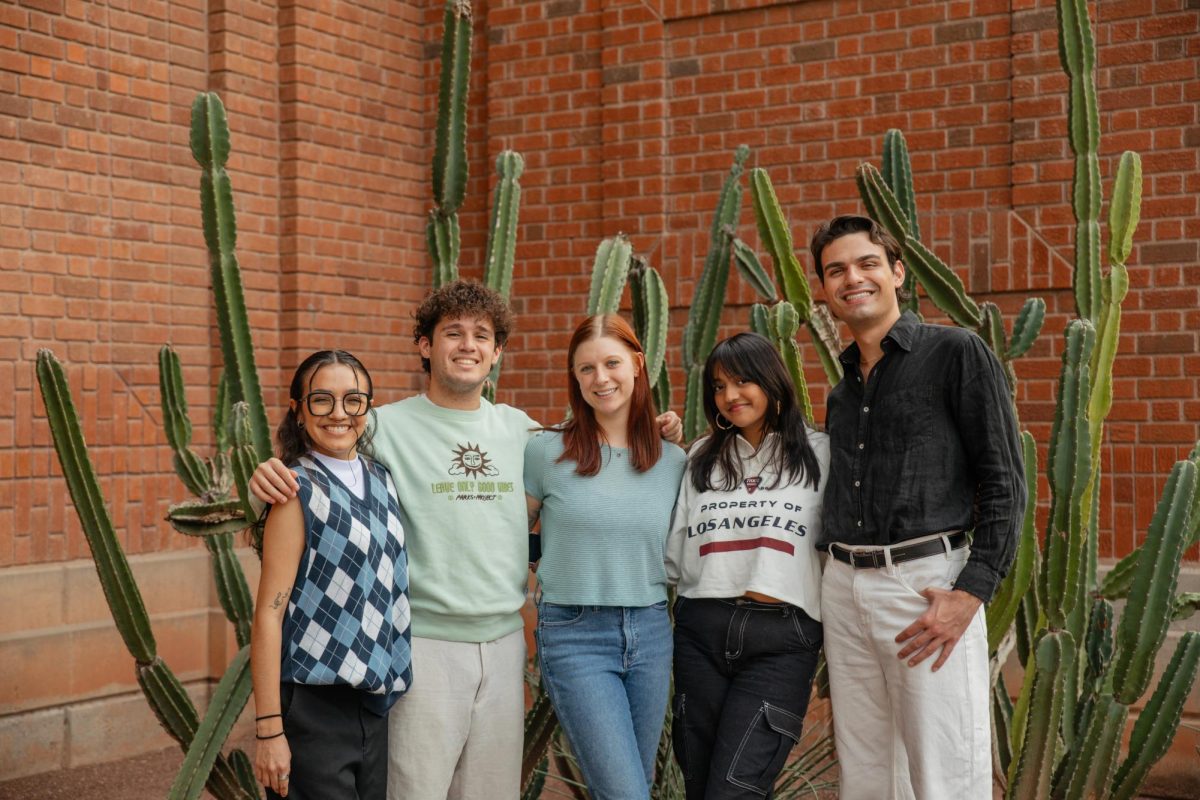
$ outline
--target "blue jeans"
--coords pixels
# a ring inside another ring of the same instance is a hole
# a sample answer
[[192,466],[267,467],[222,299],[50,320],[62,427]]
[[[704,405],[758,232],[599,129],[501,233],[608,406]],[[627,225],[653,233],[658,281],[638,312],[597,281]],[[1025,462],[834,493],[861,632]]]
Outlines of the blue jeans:
[[679,596],[675,609],[675,689],[672,746],[685,780],[687,800],[746,800],[771,797],[774,784],[801,732],[822,640],[822,626],[799,608],[785,604],[768,604],[739,599],[696,599]]
[[594,800],[647,800],[669,692],[672,649],[672,636],[666,602],[644,607],[575,606],[541,602],[536,636],[542,679]]

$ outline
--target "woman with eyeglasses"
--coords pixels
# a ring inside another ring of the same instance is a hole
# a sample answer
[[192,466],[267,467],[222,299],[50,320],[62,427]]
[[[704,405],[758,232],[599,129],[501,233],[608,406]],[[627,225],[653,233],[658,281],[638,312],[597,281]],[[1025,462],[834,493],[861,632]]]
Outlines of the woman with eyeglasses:
[[262,535],[262,567],[253,624],[251,660],[256,713],[255,773],[271,797],[383,800],[386,796],[388,739],[387,711],[411,684],[407,556],[396,491],[388,470],[369,458],[367,419],[372,400],[372,379],[357,358],[341,349],[315,352],[299,365],[291,381],[288,411],[276,434],[281,460],[297,472],[298,495],[270,508]]

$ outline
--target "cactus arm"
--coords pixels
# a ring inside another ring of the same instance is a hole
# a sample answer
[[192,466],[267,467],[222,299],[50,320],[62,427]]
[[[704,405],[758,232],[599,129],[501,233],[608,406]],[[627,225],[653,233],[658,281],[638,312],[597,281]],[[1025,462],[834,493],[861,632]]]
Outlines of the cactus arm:
[[1028,590],[1033,577],[1038,548],[1036,528],[1037,494],[1037,457],[1036,444],[1031,433],[1023,430],[1021,437],[1026,486],[1028,487],[1028,497],[1015,558],[1012,568],[1000,584],[996,594],[987,608],[988,645],[990,653],[994,653],[1015,619],[1023,597]]
[[1119,753],[1121,738],[1129,708],[1113,700],[1111,696],[1105,695],[1100,698],[1092,712],[1088,727],[1080,745],[1072,749],[1058,786],[1052,797],[1064,800],[1085,800],[1089,798],[1102,797],[1110,784]]
[[[999,307],[990,302],[980,304],[982,319],[978,333],[984,341],[1002,363],[1008,346]],[[1010,392],[1015,391],[1015,386],[1011,382],[1009,386]]]
[[1115,800],[1131,800],[1136,794],[1150,769],[1167,751],[1180,721],[1184,705],[1195,680],[1200,659],[1200,633],[1188,630],[1181,638],[1155,690],[1134,724],[1129,741],[1128,757],[1118,768],[1110,796]]
[[463,200],[468,176],[468,162],[466,148],[467,100],[470,69],[472,28],[472,14],[469,0],[447,0],[444,20],[433,170],[433,190],[435,202],[444,216],[455,215]]
[[856,169],[856,178],[860,193],[869,214],[894,236],[902,246],[902,260],[907,270],[914,271],[930,299],[958,325],[975,330],[980,327],[982,319],[979,307],[968,295],[960,279],[951,269],[918,240],[909,234],[905,217],[895,197],[876,169],[865,162]]
[[1184,459],[1174,465],[1151,522],[1134,574],[1129,594],[1116,634],[1116,649],[1112,666],[1114,693],[1118,700],[1128,705],[1134,703],[1144,692],[1152,675],[1155,656],[1165,638],[1174,606],[1177,581],[1184,547],[1191,505],[1196,487],[1196,466]]
[[1110,242],[1109,249],[1109,262],[1113,265],[1125,265],[1132,249],[1133,237],[1140,218],[1140,208],[1142,193],[1142,171],[1139,154],[1126,150],[1121,156],[1113,188],[1109,219]]
[[[666,377],[665,360],[667,341],[669,303],[664,282],[657,270],[652,267],[645,267],[643,262],[641,269],[631,273],[631,297],[635,299],[635,322],[640,317],[637,334],[645,352],[647,373],[652,387],[657,387]],[[659,405],[659,411],[665,411],[667,407]]]
[[140,663],[148,663],[155,657],[156,645],[144,603],[107,511],[93,464],[88,453],[77,414],[62,365],[49,350],[41,349],[37,355],[36,372],[54,444],[72,500],[93,556],[100,582],[118,630],[129,652]]
[[240,499],[227,499],[209,502],[201,501],[190,501],[170,506],[166,519],[176,531],[185,535],[203,538],[237,532],[245,529],[247,524]]
[[[812,298],[809,283],[795,254],[790,229],[779,203],[768,174],[764,169],[757,168],[750,171],[749,181],[753,208],[760,240],[769,253],[775,266],[775,273],[785,299],[793,305],[804,321],[811,315]],[[766,296],[768,300],[775,300],[773,287],[771,294]]]
[[1068,127],[1070,144],[1075,156],[1073,203],[1076,218],[1075,261],[1076,268],[1073,282],[1077,312],[1083,318],[1094,319],[1100,304],[1100,241],[1099,218],[1102,197],[1098,154],[1100,125],[1095,80],[1095,48],[1086,0],[1060,0],[1056,3],[1060,60],[1069,80],[1068,105]]
[[[907,219],[910,233],[912,237],[919,240],[921,236],[916,211],[916,203],[911,166],[906,142],[901,131],[897,129],[891,129],[885,132],[881,168],[882,176],[895,195]],[[905,276],[903,287],[908,296],[907,300],[902,303],[902,310],[909,310],[919,315],[919,302],[917,288],[917,274],[910,270]]]
[[628,239],[623,233],[616,237],[604,240],[597,250],[587,308],[589,315],[617,313],[629,270],[632,249]]
[[519,153],[506,149],[497,158],[496,167],[499,178],[497,184],[488,237],[484,271],[484,284],[506,298],[510,297],[515,255],[517,224],[521,190],[519,178],[524,168],[524,161]]
[[684,436],[687,441],[694,441],[707,427],[707,421],[703,413],[702,384],[704,376],[704,366],[701,362],[690,367],[687,374],[684,417]]
[[437,288],[457,280],[459,275],[457,265],[460,252],[460,231],[457,214],[443,215],[435,210],[430,210],[426,226],[427,245],[433,272],[433,285]]
[[738,266],[740,274],[753,289],[763,298],[773,302],[778,296],[775,286],[762,264],[754,250],[741,239],[735,238],[732,243],[734,262]]
[[1073,658],[1074,648],[1070,634],[1064,631],[1046,631],[1036,645],[1035,668],[1036,674],[1033,680],[1027,718],[1014,776],[1009,785],[1006,797],[1010,800],[1039,800],[1048,796],[1055,765],[1059,726],[1063,709],[1063,693],[1067,662]]
[[991,695],[992,715],[991,713],[993,761],[999,773],[1006,775],[1012,762],[1011,729],[1014,708],[1007,689],[1000,679],[992,684]]
[[1045,302],[1041,297],[1028,298],[1014,322],[1012,335],[1009,341],[1006,359],[1011,360],[1024,355],[1032,345],[1040,333],[1045,318],[1046,306]]
[[837,325],[824,302],[813,305],[812,313],[806,323],[814,346],[831,387],[836,386],[843,377],[843,369],[838,357],[842,350]]
[[231,400],[245,400],[250,406],[255,450],[262,461],[271,456],[270,433],[254,360],[253,345],[236,254],[236,225],[231,184],[224,167],[229,151],[229,134],[224,107],[215,93],[199,93],[193,103],[191,134],[193,153],[203,169],[201,177],[201,209],[206,243],[209,250],[217,320]]
[[1138,547],[1118,562],[1107,574],[1099,589],[1100,596],[1110,600],[1124,599],[1128,594],[1140,555],[1142,547]]
[[770,338],[769,313],[768,306],[760,303],[754,303],[751,308],[750,317],[750,331],[766,337]]
[[182,765],[168,794],[168,800],[198,800],[222,747],[251,694],[250,649],[248,645],[242,647],[215,688],[209,707],[188,749]]
[[212,494],[214,476],[204,461],[191,450],[192,426],[190,422],[178,355],[168,346],[163,346],[159,353],[159,375],[161,406],[164,420],[164,428],[168,441],[174,452],[173,459],[175,470],[190,492],[199,497],[206,497]]
[[814,425],[812,405],[808,392],[799,350],[795,341],[795,335],[799,328],[800,320],[799,314],[789,301],[783,300],[770,309],[768,323],[770,334],[792,379],[801,410],[809,424]]
[[227,619],[235,626],[235,634],[239,647],[249,644],[253,605],[249,589],[235,551],[234,533],[226,533],[221,535],[205,537],[205,543],[211,555],[218,599]]
[[1084,489],[1090,481],[1091,472],[1089,430],[1084,419],[1084,410],[1090,384],[1088,364],[1094,343],[1094,328],[1085,320],[1074,319],[1068,326],[1058,391],[1058,402],[1051,432],[1048,474],[1052,498],[1045,547],[1045,558],[1039,586],[1049,624],[1054,628],[1062,628],[1075,603],[1081,573],[1084,531],[1081,506]]
[[[137,665],[137,680],[150,707],[164,729],[179,743],[185,752],[192,741],[200,724],[199,715],[190,697],[177,678],[158,656],[149,663]],[[233,756],[240,751],[233,751],[228,759],[218,756],[210,773],[206,786],[213,795],[221,800],[258,800],[257,785],[251,772],[247,781]]]

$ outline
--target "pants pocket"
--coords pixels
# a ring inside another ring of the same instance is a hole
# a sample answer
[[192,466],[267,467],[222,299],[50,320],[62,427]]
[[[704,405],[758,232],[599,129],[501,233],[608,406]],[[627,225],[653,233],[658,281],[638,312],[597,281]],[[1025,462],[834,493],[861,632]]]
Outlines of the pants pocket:
[[686,718],[686,694],[675,694],[672,703],[672,748],[684,780],[689,780],[693,778],[691,761],[688,750],[688,734]]
[[803,718],[764,701],[758,713],[752,718],[731,764],[727,778],[730,783],[765,796],[769,793],[790,752],[801,736]]

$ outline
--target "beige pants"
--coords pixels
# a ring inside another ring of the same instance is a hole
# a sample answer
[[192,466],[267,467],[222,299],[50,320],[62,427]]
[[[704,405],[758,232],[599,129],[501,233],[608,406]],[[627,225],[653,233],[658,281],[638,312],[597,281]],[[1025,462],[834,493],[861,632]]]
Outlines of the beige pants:
[[855,569],[830,557],[822,579],[822,617],[837,749],[841,769],[840,800],[991,800],[989,675],[985,620],[982,606],[940,671],[932,672],[933,656],[914,668],[896,657],[902,646],[894,637],[927,610],[929,603],[919,592],[926,587],[950,588],[969,555],[968,548],[877,569]]
[[413,686],[390,710],[388,800],[506,800],[519,797],[523,737],[525,648],[524,631],[519,631],[485,643],[464,643],[412,637]]

